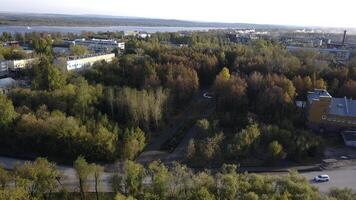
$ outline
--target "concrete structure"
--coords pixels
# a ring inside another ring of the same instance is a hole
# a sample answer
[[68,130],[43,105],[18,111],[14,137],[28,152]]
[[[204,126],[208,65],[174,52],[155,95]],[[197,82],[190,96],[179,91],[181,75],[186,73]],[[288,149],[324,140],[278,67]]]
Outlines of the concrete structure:
[[111,52],[115,50],[116,49],[120,50],[124,50],[125,48],[125,43],[121,42],[117,42],[116,40],[112,40],[94,39],[89,40],[81,39],[76,39],[75,41],[75,45],[81,45],[86,47],[90,50],[91,50],[95,52]]
[[337,132],[345,130],[356,130],[356,100],[348,99],[346,97],[342,98],[335,98],[330,95],[326,90],[322,89],[316,89],[312,92],[309,92],[307,99],[308,119],[308,123],[309,127],[313,129],[321,132],[326,131],[328,132],[335,131]]
[[91,54],[79,57],[69,57],[66,62],[68,72],[69,71],[74,70],[78,70],[83,69],[83,68],[92,66],[95,62],[103,61],[110,62],[115,58],[115,54],[113,53],[109,53],[111,54]]
[[287,50],[290,52],[303,51],[315,51],[321,53],[319,54],[328,55],[333,55],[336,61],[347,61],[350,59],[351,55],[351,51],[349,50],[344,49],[328,48],[311,48],[292,46],[287,46]]
[[4,79],[0,79],[0,94],[7,94],[10,90],[12,88],[16,86],[17,84],[17,83],[14,79],[10,78],[2,78]]

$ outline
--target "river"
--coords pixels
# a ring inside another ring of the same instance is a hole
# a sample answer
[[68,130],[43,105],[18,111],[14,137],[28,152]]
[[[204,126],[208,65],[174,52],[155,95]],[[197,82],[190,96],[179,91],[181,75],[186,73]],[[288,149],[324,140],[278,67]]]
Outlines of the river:
[[122,31],[126,32],[135,31],[139,31],[151,33],[160,32],[167,32],[190,31],[206,31],[214,29],[220,29],[222,28],[206,27],[168,27],[158,26],[154,27],[138,26],[115,26],[93,27],[85,27],[63,26],[34,26],[30,27],[24,26],[0,26],[0,33],[7,32],[14,33],[19,32],[17,33],[40,32],[49,32],[72,33],[80,33],[85,31],[88,32],[117,32]]

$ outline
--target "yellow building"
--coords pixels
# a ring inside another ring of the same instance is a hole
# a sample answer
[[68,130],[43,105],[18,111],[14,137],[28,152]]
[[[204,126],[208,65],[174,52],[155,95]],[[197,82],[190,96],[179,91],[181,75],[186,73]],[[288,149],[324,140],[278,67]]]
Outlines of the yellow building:
[[326,90],[322,89],[316,89],[312,92],[308,92],[308,100],[307,104],[308,108],[308,123],[309,127],[313,129],[321,132],[326,131],[333,131],[352,130],[356,128],[356,100],[348,99],[346,97],[342,98],[335,98],[330,95]]

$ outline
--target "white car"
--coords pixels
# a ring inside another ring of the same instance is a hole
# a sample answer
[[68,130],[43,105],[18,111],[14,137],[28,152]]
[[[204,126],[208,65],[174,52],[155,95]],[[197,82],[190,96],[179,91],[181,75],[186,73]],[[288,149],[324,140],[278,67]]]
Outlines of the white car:
[[330,177],[328,175],[324,174],[325,175],[319,175],[315,177],[314,176],[314,181],[317,182],[326,182],[330,180]]

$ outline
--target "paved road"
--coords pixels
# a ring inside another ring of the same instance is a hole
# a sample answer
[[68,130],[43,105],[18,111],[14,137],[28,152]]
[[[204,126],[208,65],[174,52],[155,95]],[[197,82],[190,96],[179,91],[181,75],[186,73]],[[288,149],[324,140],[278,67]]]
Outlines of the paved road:
[[[336,169],[332,170],[326,170],[319,172],[312,172],[300,173],[304,176],[307,177],[311,184],[318,187],[320,191],[324,193],[329,191],[330,188],[335,187],[341,188],[348,187],[356,191],[356,165],[352,165],[354,166],[349,166]],[[312,179],[319,174],[327,174],[329,175],[331,180],[328,182],[319,183],[315,183]]]
[[[351,166],[347,166],[332,170],[328,170],[312,172],[304,172],[300,174],[304,176],[309,180],[311,184],[319,188],[320,192],[324,193],[328,192],[330,188],[335,187],[341,188],[348,187],[356,191],[356,164]],[[65,177],[61,182],[67,190],[72,191],[78,191],[78,181],[76,177],[76,172],[72,167],[66,166],[58,166],[58,169]],[[0,157],[0,164],[7,169],[13,169],[16,163],[24,163],[25,161],[23,160],[5,157]],[[113,173],[109,173],[105,172],[102,177],[101,182],[102,182],[101,186],[100,191],[106,192],[111,191],[110,179]],[[320,174],[328,174],[331,180],[329,182],[319,183],[315,183],[312,178]],[[89,180],[89,191],[94,191],[94,180],[92,176]],[[271,175],[281,174],[282,173],[267,173]]]

